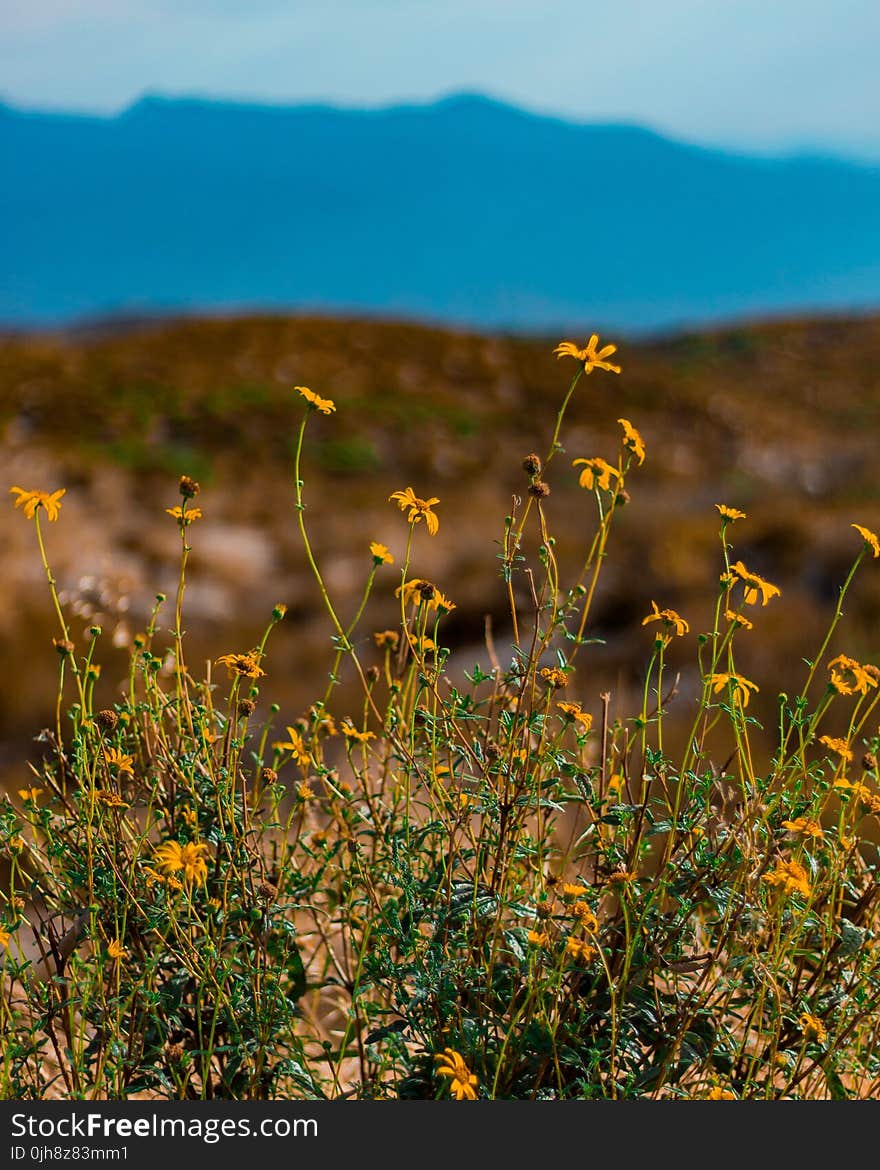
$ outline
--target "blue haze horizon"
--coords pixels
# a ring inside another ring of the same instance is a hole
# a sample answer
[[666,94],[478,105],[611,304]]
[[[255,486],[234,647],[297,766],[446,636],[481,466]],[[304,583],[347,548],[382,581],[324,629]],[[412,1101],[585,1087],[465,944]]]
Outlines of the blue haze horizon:
[[147,96],[117,114],[87,115],[0,106],[0,149],[10,163],[10,181],[0,192],[0,222],[7,237],[0,287],[0,324],[10,327],[50,327],[100,317],[292,311],[393,317],[468,327],[535,332],[610,328],[634,334],[779,315],[866,312],[880,305],[880,165],[809,155],[758,156],[684,143],[628,122],[592,123],[537,114],[470,92],[433,101],[360,110],[315,103],[286,106]]

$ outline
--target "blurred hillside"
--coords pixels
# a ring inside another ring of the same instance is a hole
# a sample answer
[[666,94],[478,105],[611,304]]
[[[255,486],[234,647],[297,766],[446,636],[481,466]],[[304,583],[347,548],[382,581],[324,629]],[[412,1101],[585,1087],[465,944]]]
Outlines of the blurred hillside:
[[4,237],[0,292],[0,323],[32,326],[118,313],[293,311],[305,305],[339,313],[416,318],[486,329],[536,330],[589,320],[597,329],[654,330],[735,317],[854,309],[880,305],[880,166],[811,156],[754,157],[695,147],[628,124],[581,124],[530,113],[478,95],[458,94],[433,103],[366,110],[313,106],[276,107],[151,96],[113,117],[62,115],[0,106],[0,152],[7,173],[0,187],[0,216]]
[[[102,626],[102,699],[111,701],[126,670],[126,646],[145,623],[156,592],[174,594],[179,546],[176,524],[162,510],[177,503],[177,477],[183,472],[200,480],[203,518],[190,529],[193,548],[185,613],[191,663],[255,645],[276,601],[291,607],[270,648],[263,698],[280,702],[287,722],[324,687],[330,631],[302,553],[294,518],[291,455],[303,403],[292,387],[303,383],[337,403],[337,414],[310,418],[304,467],[307,516],[330,589],[343,615],[353,613],[370,564],[369,541],[380,540],[398,556],[397,566],[383,570],[365,631],[388,625],[407,526],[387,495],[410,484],[419,495],[440,497],[438,537],[418,531],[411,573],[433,579],[458,606],[446,625],[464,670],[488,660],[482,637],[487,613],[501,657],[510,626],[495,557],[513,495],[524,494],[523,455],[546,450],[574,365],[553,358],[554,337],[537,341],[376,322],[267,317],[235,320],[195,320],[103,333],[5,338],[0,343],[0,429],[6,486],[67,490],[59,522],[44,526],[52,565],[79,634],[93,622]],[[604,640],[582,653],[572,690],[594,709],[600,690],[612,687],[615,714],[622,714],[647,660],[651,636],[639,624],[653,600],[681,611],[695,632],[672,649],[682,672],[677,703],[686,708],[695,687],[695,633],[708,627],[720,568],[717,501],[749,513],[730,533],[737,558],[782,587],[782,599],[753,615],[757,632],[742,641],[741,669],[764,688],[754,709],[772,723],[776,689],[800,681],[800,659],[817,648],[844,576],[860,546],[851,521],[880,530],[876,437],[880,412],[880,319],[795,321],[676,337],[660,343],[621,346],[622,378],[597,372],[580,380],[563,437],[565,452],[550,468],[546,509],[564,574],[576,575],[593,529],[593,505],[570,466],[573,457],[616,456],[620,415],[631,419],[646,437],[647,461],[629,477],[630,502],[620,514],[590,635]],[[52,718],[57,666],[49,601],[32,529],[8,498],[0,514],[3,565],[0,612],[2,766],[20,771],[21,746]],[[880,661],[880,565],[867,564],[849,602],[841,648],[863,661]]]

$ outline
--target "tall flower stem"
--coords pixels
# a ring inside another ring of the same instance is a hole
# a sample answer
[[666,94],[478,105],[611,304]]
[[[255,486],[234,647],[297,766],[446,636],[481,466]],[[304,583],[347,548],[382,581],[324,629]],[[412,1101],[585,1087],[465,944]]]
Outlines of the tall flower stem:
[[[65,643],[71,643],[69,629],[60,602],[57,590],[57,584],[52,572],[47,556],[40,523],[40,511],[39,506],[34,513],[35,529],[42,563],[46,576],[52,601],[62,634],[62,638]],[[81,674],[77,664],[75,655],[71,652],[70,656],[71,668],[75,678],[81,705],[85,710],[85,694]]]

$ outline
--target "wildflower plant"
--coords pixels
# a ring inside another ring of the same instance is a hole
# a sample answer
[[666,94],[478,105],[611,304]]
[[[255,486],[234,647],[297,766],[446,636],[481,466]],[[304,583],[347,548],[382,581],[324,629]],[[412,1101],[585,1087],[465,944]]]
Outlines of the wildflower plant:
[[[563,341],[555,352],[578,363],[544,451],[521,459],[526,485],[503,521],[497,565],[485,588],[501,590],[510,618],[506,661],[487,632],[484,663],[459,663],[447,632],[456,601],[423,574],[424,543],[437,536],[443,501],[407,486],[391,494],[401,532],[393,547],[365,540],[363,597],[349,616],[331,596],[309,534],[304,456],[312,415],[332,426],[336,404],[300,386],[291,500],[307,565],[327,614],[328,673],[306,712],[281,714],[272,703],[272,631],[286,614],[279,604],[248,647],[223,647],[201,678],[186,663],[183,618],[187,564],[198,538],[197,483],[182,476],[179,504],[166,509],[180,530],[180,578],[168,629],[163,595],[134,646],[126,683],[112,709],[94,709],[100,634],[83,649],[73,638],[52,577],[40,516],[57,522],[64,493],[11,489],[35,533],[58,625],[59,711],[44,759],[25,788],[0,806],[0,842],[10,870],[0,917],[3,1096],[300,1098],[751,1099],[874,1097],[880,1087],[877,853],[867,823],[878,816],[879,668],[831,648],[859,568],[878,556],[878,537],[864,525],[824,640],[808,660],[800,694],[778,694],[776,727],[761,729],[755,709],[775,691],[772,677],[748,678],[739,666],[740,639],[757,636],[764,609],[785,604],[779,588],[746,566],[731,542],[747,514],[719,503],[718,577],[705,585],[713,619],[705,629],[660,598],[644,597],[645,663],[640,705],[620,719],[593,680],[594,605],[617,517],[651,452],[639,429],[622,417],[618,442],[561,460],[566,412],[584,373],[622,373],[594,334],[584,347]],[[557,554],[552,488],[556,477],[576,479],[593,519],[577,558]],[[690,689],[669,678],[668,653],[685,646],[697,663]],[[372,632],[365,624],[375,592],[394,600],[395,626]],[[682,738],[668,731],[673,703],[689,729]]]

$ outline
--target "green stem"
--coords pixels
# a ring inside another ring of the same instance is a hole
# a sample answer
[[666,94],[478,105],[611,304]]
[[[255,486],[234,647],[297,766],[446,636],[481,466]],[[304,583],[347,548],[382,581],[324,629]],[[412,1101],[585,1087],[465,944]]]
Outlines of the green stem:
[[295,487],[297,520],[307,559],[317,583],[323,601],[340,641],[343,651],[350,648],[345,631],[335,611],[313,553],[304,522],[303,481],[301,477],[301,460],[305,430],[309,415],[313,408],[310,406],[302,421],[297,438],[294,463]]
[[[40,518],[40,509],[36,508],[34,515],[35,527],[42,564],[45,572],[53,604],[60,626],[63,640],[69,643],[71,640],[68,626],[64,617],[57,591],[57,584],[51,571],[46,552],[41,529]],[[80,701],[84,705],[85,698],[81,675],[77,664],[75,655],[71,652],[70,659],[72,671],[76,680]]]

